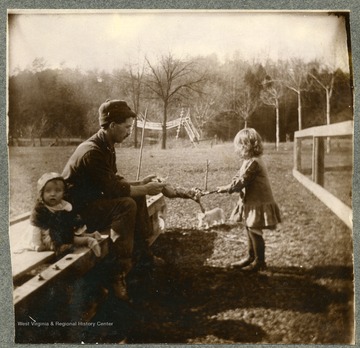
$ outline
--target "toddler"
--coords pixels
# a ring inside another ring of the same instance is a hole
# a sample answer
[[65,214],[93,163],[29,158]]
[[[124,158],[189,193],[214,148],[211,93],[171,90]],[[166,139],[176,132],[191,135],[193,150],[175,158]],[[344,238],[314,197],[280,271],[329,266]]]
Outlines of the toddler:
[[58,256],[69,250],[74,246],[87,246],[92,249],[97,257],[101,256],[101,250],[97,240],[101,240],[101,235],[98,231],[91,234],[85,233],[86,227],[79,216],[73,212],[71,204],[63,199],[65,191],[65,182],[61,175],[56,172],[45,173],[38,181],[37,186],[39,196],[31,214],[30,221],[33,227],[32,234],[32,250],[39,251],[54,250]]
[[275,229],[277,223],[281,222],[280,213],[278,206],[274,200],[266,168],[262,159],[263,147],[260,135],[253,128],[245,128],[237,133],[234,139],[234,143],[235,151],[243,162],[239,171],[228,185],[217,187],[217,193],[226,192],[230,193],[237,192],[240,194],[240,198],[236,206],[231,215],[231,219],[236,222],[243,222],[246,228],[248,243],[248,254],[246,258],[232,264],[232,266],[255,272],[266,267],[265,260],[265,243],[263,237],[263,229]]

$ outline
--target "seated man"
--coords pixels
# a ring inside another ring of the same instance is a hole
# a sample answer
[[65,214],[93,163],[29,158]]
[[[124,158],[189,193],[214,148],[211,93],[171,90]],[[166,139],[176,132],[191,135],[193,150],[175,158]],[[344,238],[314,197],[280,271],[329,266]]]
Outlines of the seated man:
[[99,107],[99,121],[101,129],[91,137],[78,146],[66,164],[62,174],[68,187],[69,198],[73,204],[75,210],[79,213],[86,224],[89,231],[102,230],[110,228],[110,236],[109,245],[111,265],[110,270],[112,289],[115,296],[122,300],[128,300],[125,278],[131,269],[134,261],[147,264],[159,261],[151,253],[146,239],[153,233],[146,203],[146,195],[155,195],[161,193],[165,184],[160,182],[153,182],[154,175],[149,176],[138,182],[129,182],[117,174],[116,157],[114,145],[121,142],[129,135],[133,120],[136,115],[124,101],[118,100],[108,100]]

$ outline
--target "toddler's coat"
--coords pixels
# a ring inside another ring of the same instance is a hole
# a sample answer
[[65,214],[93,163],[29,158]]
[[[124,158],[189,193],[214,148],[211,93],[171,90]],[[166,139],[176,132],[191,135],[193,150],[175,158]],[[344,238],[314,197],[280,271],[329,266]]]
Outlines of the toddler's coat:
[[[59,210],[50,211],[43,201],[38,200],[31,214],[30,221],[33,226],[37,227],[42,231],[48,231],[51,241],[46,247],[55,250],[60,246],[64,244],[72,244],[74,240],[74,231],[84,225],[84,224],[80,217],[76,214],[70,208]],[[42,239],[40,235],[36,244],[41,245]],[[67,206],[72,207],[69,203],[65,201],[61,201]]]

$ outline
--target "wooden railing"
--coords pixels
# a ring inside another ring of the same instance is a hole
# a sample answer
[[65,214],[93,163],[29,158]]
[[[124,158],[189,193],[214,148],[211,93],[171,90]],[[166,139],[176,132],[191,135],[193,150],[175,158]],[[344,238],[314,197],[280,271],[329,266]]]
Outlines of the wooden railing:
[[[325,160],[325,145],[326,139],[333,137],[345,136],[349,136],[353,135],[353,120],[329,125],[308,128],[295,132],[294,137],[294,164],[293,173],[294,177],[308,189],[336,214],[348,227],[352,228],[352,209],[324,188]],[[312,153],[311,176],[311,180],[301,172],[302,168],[302,140],[308,138],[312,139]]]

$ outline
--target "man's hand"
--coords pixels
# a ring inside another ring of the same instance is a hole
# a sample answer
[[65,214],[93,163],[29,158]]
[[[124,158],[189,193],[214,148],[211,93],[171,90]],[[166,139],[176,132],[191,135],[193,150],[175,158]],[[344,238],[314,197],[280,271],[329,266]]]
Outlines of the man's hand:
[[148,195],[156,195],[162,192],[163,189],[165,185],[164,183],[153,182],[149,182],[143,187],[145,187]]
[[130,188],[130,196],[132,197],[136,197],[148,195],[156,195],[162,192],[163,189],[166,184],[165,183],[153,182],[152,181],[142,185],[134,185],[136,186],[131,185]]
[[153,174],[152,174],[150,175],[149,175],[145,177],[140,181],[140,185],[145,185],[150,182],[155,181],[153,180],[157,178],[157,176]]

